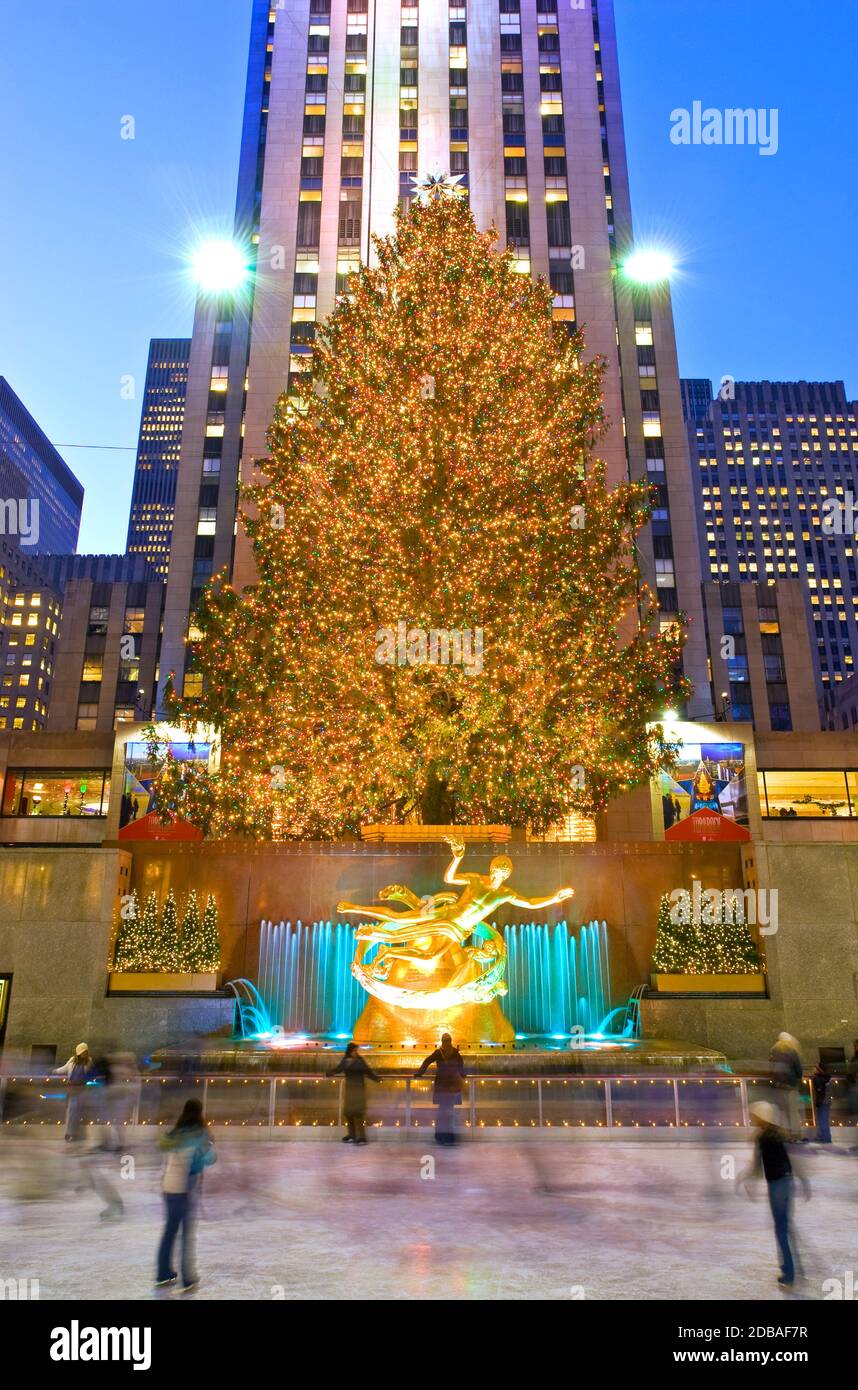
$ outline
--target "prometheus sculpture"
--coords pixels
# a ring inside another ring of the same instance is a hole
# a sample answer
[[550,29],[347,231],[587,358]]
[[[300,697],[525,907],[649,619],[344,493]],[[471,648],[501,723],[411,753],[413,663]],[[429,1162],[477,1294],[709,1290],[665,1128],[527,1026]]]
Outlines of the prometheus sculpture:
[[[533,909],[544,908],[572,897],[574,890],[565,887],[550,897],[532,899],[519,894],[508,881],[514,865],[506,855],[493,858],[487,875],[460,872],[465,846],[450,838],[452,857],[443,881],[463,891],[430,894],[421,899],[408,888],[395,883],[379,892],[381,902],[404,902],[406,909],[339,902],[337,911],[376,919],[358,926],[352,972],[371,997],[354,1031],[358,1041],[418,1042],[435,1040],[442,1025],[455,1030],[460,1041],[512,1042],[513,1029],[502,1013],[498,1001],[508,990],[505,982],[506,950],[502,935],[486,920],[501,906],[512,905]],[[370,962],[364,959],[370,949],[377,944],[380,948]]]

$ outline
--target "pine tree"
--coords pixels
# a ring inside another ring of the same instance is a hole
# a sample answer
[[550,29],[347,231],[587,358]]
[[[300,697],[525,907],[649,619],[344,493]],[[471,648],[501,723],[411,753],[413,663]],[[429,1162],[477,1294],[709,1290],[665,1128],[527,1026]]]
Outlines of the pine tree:
[[690,922],[685,920],[691,913],[681,911],[682,904],[671,903],[670,896],[666,894],[661,897],[658,914],[656,942],[652,958],[652,966],[657,972],[670,973],[683,973],[687,971],[691,946],[692,930]]
[[718,929],[713,933],[712,968],[715,973],[757,973],[761,968],[761,956],[746,919],[743,895],[721,892]]
[[137,968],[141,953],[142,936],[140,906],[136,889],[123,897],[120,909],[118,928],[114,945],[112,969],[118,972],[128,972]]
[[179,967],[178,913],[174,895],[171,888],[164,903],[159,924],[155,969],[164,972],[176,972]]
[[156,788],[156,804],[185,814],[213,836],[328,838],[359,830],[361,823],[412,813],[428,821],[527,823],[537,834],[573,810],[593,816],[621,791],[645,781],[672,759],[657,718],[668,692],[686,693],[675,672],[683,635],[679,624],[660,632],[653,595],[640,583],[633,542],[651,507],[645,482],[607,486],[604,466],[592,453],[603,424],[600,364],[582,359],[583,339],[552,319],[552,289],[516,272],[513,253],[496,254],[494,233],[480,234],[464,199],[438,196],[398,216],[395,236],[376,242],[377,265],[362,269],[316,336],[311,368],[298,396],[279,399],[258,486],[246,490],[242,523],[253,546],[259,582],[241,595],[220,575],[201,599],[191,658],[205,678],[202,699],[172,705],[188,726],[201,719],[221,730],[222,758],[217,774],[167,764]]
[[152,971],[159,968],[157,963],[160,936],[157,894],[153,891],[148,895],[143,909],[138,940],[139,948],[134,968],[140,971]]
[[205,906],[199,942],[199,948],[193,959],[193,969],[200,973],[216,973],[221,967],[221,949],[218,926],[217,904],[214,897],[209,895]]
[[192,890],[186,901],[179,937],[177,968],[180,972],[193,972],[196,968],[194,963],[200,955],[202,943],[202,925],[196,892]]

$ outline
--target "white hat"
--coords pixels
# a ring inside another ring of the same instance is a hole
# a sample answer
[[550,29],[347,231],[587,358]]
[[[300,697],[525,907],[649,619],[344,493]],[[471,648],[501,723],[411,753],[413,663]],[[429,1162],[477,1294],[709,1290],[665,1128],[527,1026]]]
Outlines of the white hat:
[[781,1124],[781,1114],[771,1102],[754,1102],[750,1107],[750,1114],[752,1119],[761,1123],[776,1126]]
[[799,1046],[797,1039],[787,1032],[781,1032],[778,1036],[778,1041],[789,1045],[795,1048]]
[[89,1051],[87,1043],[82,1042],[77,1045],[75,1049],[75,1055],[79,1056]]

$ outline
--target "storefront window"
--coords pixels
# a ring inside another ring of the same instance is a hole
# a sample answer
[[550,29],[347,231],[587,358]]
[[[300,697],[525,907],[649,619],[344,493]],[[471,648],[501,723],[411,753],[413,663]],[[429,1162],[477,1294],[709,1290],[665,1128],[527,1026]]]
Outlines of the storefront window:
[[56,771],[52,769],[38,772],[22,771],[11,771],[7,773],[2,805],[2,815],[12,817],[102,817],[107,815],[109,799],[110,772],[102,769],[90,770]]
[[820,819],[849,818],[855,814],[853,807],[858,805],[858,773],[839,771],[778,770],[758,772],[761,809],[764,817],[781,819],[810,818]]

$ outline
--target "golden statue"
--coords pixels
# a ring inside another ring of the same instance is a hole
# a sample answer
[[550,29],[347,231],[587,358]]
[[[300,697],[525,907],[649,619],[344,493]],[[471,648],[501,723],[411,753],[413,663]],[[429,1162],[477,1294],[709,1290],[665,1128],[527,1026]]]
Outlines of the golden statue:
[[[463,892],[441,892],[418,898],[409,888],[396,884],[380,890],[380,901],[406,903],[406,909],[338,903],[338,912],[362,914],[376,921],[358,926],[352,972],[370,997],[353,1033],[356,1041],[435,1042],[441,1029],[453,1030],[462,1042],[512,1042],[514,1031],[500,1009],[499,998],[508,992],[505,981],[506,949],[502,935],[486,920],[501,906],[512,905],[533,909],[551,906],[572,897],[574,890],[566,887],[550,897],[533,899],[522,896],[508,882],[513,866],[508,856],[493,857],[487,875],[458,872],[466,847],[450,838],[452,858],[444,877],[445,884],[463,888]],[[381,947],[369,963],[365,955],[376,944]],[[477,932],[473,945],[464,944]]]

